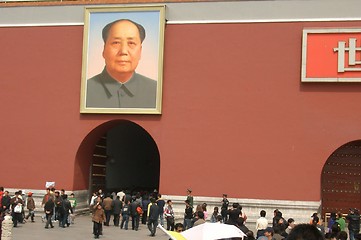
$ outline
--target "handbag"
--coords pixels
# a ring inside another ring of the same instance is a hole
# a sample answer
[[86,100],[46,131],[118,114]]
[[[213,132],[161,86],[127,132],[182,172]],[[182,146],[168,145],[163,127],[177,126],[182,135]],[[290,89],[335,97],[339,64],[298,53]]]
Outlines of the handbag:
[[16,213],[21,213],[22,211],[22,206],[19,204],[15,206],[14,211]]

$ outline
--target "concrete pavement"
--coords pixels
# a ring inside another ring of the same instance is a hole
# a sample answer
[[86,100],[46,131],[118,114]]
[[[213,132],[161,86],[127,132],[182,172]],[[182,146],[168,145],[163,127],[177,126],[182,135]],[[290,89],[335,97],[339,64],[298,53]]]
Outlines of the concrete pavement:
[[[30,240],[57,240],[66,239],[77,240],[94,239],[92,232],[93,225],[91,220],[91,216],[87,214],[88,215],[80,215],[76,217],[74,224],[66,228],[60,228],[57,222],[54,223],[54,228],[45,229],[45,223],[43,223],[40,216],[36,216],[34,223],[28,222],[24,224],[18,224],[18,227],[12,229],[13,240],[19,240],[23,239]],[[148,236],[150,233],[146,225],[141,224],[138,231],[121,229],[111,225],[109,227],[103,226],[103,236],[100,236],[100,239],[109,240],[121,239],[132,240],[148,239],[151,240],[168,240],[167,235],[158,228],[155,237]],[[129,222],[130,229],[131,229],[131,222]],[[110,223],[112,225],[112,219]]]

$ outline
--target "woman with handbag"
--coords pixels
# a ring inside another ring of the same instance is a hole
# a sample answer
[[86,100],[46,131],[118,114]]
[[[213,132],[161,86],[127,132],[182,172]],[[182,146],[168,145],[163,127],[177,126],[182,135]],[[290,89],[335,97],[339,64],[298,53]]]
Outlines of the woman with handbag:
[[11,204],[13,223],[13,227],[17,227],[18,222],[22,222],[23,221],[22,214],[23,206],[23,202],[21,198],[20,199],[20,194],[19,192],[15,192],[15,196],[11,199],[10,204]]

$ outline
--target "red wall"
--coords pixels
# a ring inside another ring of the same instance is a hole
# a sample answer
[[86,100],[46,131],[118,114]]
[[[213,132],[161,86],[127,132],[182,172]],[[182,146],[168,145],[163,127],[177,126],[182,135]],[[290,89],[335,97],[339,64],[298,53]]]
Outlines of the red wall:
[[158,145],[161,158],[160,191],[164,194],[185,195],[185,188],[192,187],[196,196],[219,196],[223,193],[228,193],[230,197],[301,200],[320,200],[320,172],[329,155],[340,146],[352,140],[360,139],[361,125],[361,113],[359,109],[361,85],[357,83],[300,83],[302,32],[303,27],[360,27],[360,22],[315,22],[309,23],[200,24],[178,25],[167,25],[165,33],[163,112],[162,116],[136,115],[80,115],[79,110],[83,26],[0,28],[0,106],[2,110],[0,151],[3,171],[0,184],[5,187],[39,189],[44,188],[45,181],[56,181],[57,187],[76,190],[87,189],[89,160],[81,156],[92,151],[92,147],[96,140],[106,130],[96,127],[110,120],[124,119],[133,121],[148,131]]

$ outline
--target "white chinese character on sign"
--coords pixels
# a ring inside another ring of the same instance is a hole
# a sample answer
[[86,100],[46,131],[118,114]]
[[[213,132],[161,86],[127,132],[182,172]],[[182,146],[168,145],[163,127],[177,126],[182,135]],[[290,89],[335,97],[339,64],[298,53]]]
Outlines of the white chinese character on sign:
[[[356,43],[357,39],[355,38],[350,38],[349,41],[349,47],[346,47],[346,42],[342,41],[338,41],[338,48],[334,48],[334,52],[338,52],[338,72],[355,71],[361,71],[361,68],[353,67],[349,67],[352,66],[360,65],[361,61],[357,61],[356,58],[356,54],[359,50],[361,54],[361,47],[356,47]],[[346,68],[345,66],[345,55],[348,50],[348,63]]]

